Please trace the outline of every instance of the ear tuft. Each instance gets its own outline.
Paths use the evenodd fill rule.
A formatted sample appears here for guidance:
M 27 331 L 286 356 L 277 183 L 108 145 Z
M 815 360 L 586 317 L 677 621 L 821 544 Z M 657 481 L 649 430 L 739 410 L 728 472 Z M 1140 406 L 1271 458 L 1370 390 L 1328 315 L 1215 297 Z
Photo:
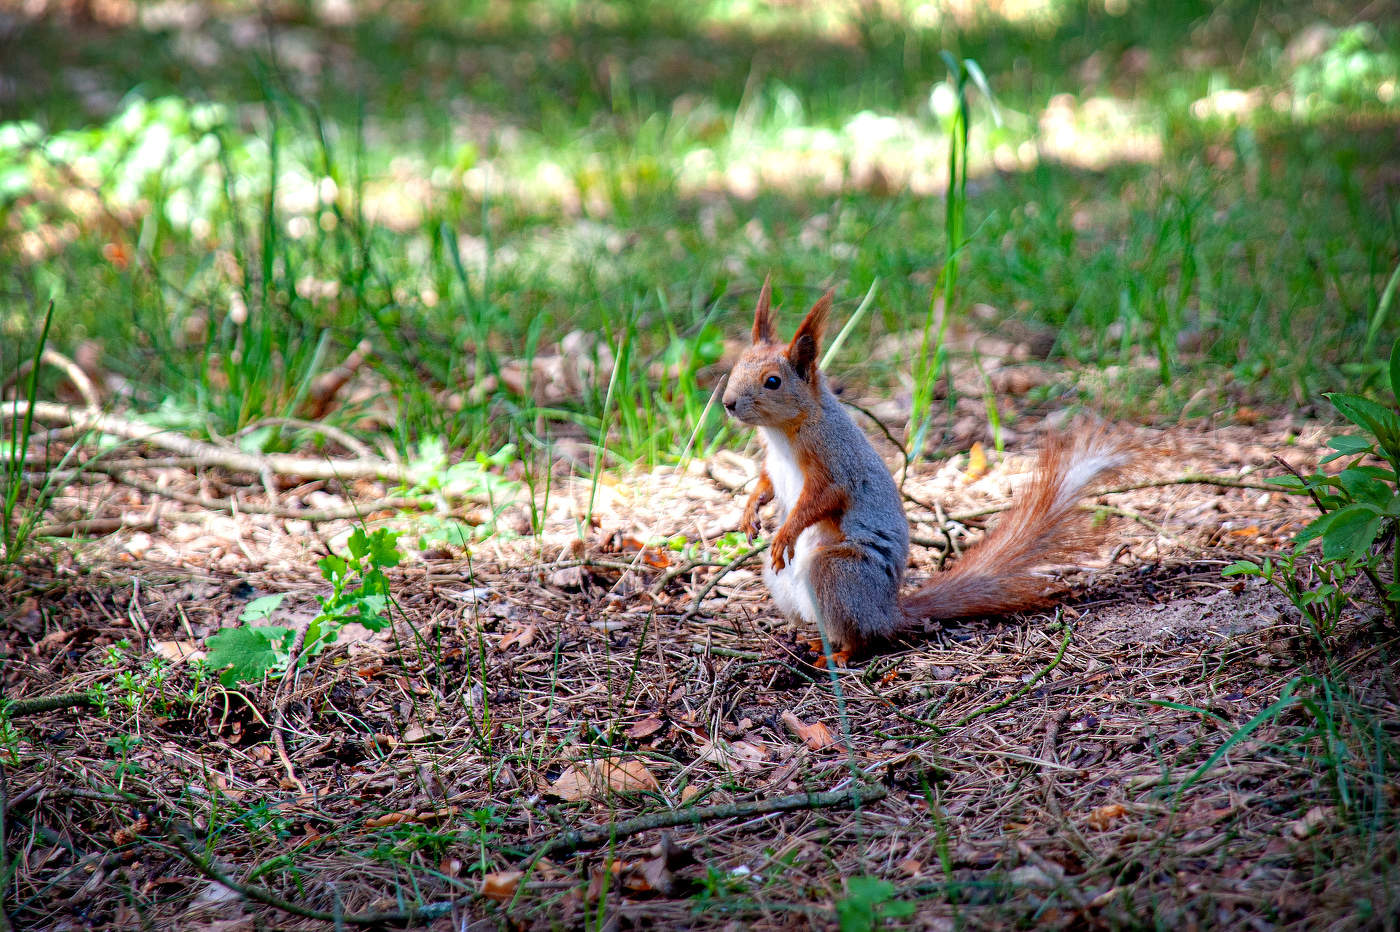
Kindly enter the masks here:
M 787 350 L 787 355 L 791 365 L 804 380 L 811 381 L 815 368 L 834 293 L 834 289 L 827 291 L 811 308 L 798 328 Z
M 752 337 L 755 344 L 775 342 L 774 326 L 771 311 L 771 272 L 765 278 L 759 297 L 755 312 Z

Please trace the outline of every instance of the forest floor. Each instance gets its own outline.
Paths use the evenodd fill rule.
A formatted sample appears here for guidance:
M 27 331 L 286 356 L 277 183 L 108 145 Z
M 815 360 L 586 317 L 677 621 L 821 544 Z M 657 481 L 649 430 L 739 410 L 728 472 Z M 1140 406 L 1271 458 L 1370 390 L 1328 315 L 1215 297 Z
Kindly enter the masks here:
M 498 534 L 466 546 L 421 538 L 401 512 L 366 517 L 402 529 L 403 563 L 389 570 L 392 625 L 377 633 L 352 625 L 294 676 L 229 689 L 197 670 L 206 635 L 236 624 L 252 599 L 283 593 L 274 621 L 303 624 L 329 590 L 314 561 L 343 550 L 354 521 L 305 521 L 287 514 L 382 499 L 386 486 L 298 480 L 128 457 L 121 484 L 104 475 L 70 486 L 52 508 L 129 523 L 115 534 L 53 550 L 0 585 L 7 698 L 74 695 L 65 708 L 14 717 L 5 738 L 5 855 L 18 895 L 4 907 L 16 928 L 308 928 L 404 924 L 428 928 L 934 928 L 1174 926 L 1180 928 L 1381 927 L 1400 911 L 1400 837 L 1382 814 L 1399 802 L 1385 750 L 1399 721 L 1394 628 L 1357 615 L 1319 638 L 1284 596 L 1261 580 L 1221 576 L 1232 560 L 1286 552 L 1313 507 L 1264 483 L 1283 472 L 1275 453 L 1305 471 L 1320 458 L 1326 425 L 1257 413 L 1234 423 L 1139 430 L 1145 465 L 1133 488 L 1089 500 L 1104 517 L 1102 561 L 1067 572 L 1064 604 L 1045 613 L 943 626 L 834 672 L 777 616 L 745 547 L 721 543 L 737 524 L 756 449 L 596 483 L 562 479 L 536 507 L 546 531 L 532 535 L 531 501 L 496 502 Z M 915 541 L 910 577 L 936 572 L 943 545 L 973 543 L 990 509 L 1011 501 L 1043 425 L 1019 425 L 1013 448 L 984 467 L 964 455 L 911 469 L 904 484 Z M 188 504 L 217 498 L 278 512 L 274 516 Z

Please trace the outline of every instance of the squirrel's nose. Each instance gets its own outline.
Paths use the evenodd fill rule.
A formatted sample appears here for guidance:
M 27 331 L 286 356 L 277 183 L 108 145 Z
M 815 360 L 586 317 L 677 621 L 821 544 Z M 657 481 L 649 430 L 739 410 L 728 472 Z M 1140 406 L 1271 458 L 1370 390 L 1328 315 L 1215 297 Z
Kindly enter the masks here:
M 736 402 L 725 399 L 723 402 L 723 406 L 727 412 L 731 415 L 735 414 Z

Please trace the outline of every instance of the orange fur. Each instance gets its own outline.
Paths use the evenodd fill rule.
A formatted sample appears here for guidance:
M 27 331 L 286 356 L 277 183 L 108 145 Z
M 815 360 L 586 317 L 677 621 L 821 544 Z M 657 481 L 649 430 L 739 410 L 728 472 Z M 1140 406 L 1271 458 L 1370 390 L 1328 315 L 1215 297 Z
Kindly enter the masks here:
M 1091 555 L 1103 536 L 1091 526 L 1090 516 L 1078 508 L 1084 489 L 1066 489 L 1070 474 L 1082 449 L 1098 444 L 1117 451 L 1126 466 L 1125 450 L 1095 432 L 1051 436 L 1042 450 L 1029 485 L 981 542 L 963 554 L 951 569 L 941 573 L 901 601 L 909 621 L 1003 614 L 1050 605 L 1058 593 L 1045 576 L 1033 572 L 1040 567 L 1071 562 Z M 1110 480 L 1123 469 L 1121 465 L 1095 471 L 1094 482 Z
M 761 530 L 758 514 L 759 509 L 772 500 L 774 491 L 770 476 L 765 469 L 760 471 L 757 483 L 746 504 L 741 522 L 740 529 L 752 540 Z
M 830 474 L 815 450 L 794 444 L 804 479 L 803 489 L 786 520 L 774 535 L 770 549 L 773 568 L 780 571 L 786 566 L 788 555 L 794 550 L 799 534 L 808 527 L 823 522 L 833 522 L 836 540 L 840 540 L 839 519 L 849 504 L 848 491 L 833 484 Z

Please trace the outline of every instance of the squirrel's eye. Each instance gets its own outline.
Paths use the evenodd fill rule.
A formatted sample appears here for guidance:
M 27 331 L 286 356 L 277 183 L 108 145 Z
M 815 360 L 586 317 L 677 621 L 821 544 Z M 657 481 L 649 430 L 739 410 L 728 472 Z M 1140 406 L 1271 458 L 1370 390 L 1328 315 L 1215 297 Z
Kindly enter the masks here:
M 771 390 L 777 389 L 781 385 L 781 381 L 779 377 L 775 375 L 770 375 L 764 382 L 764 388 Z

